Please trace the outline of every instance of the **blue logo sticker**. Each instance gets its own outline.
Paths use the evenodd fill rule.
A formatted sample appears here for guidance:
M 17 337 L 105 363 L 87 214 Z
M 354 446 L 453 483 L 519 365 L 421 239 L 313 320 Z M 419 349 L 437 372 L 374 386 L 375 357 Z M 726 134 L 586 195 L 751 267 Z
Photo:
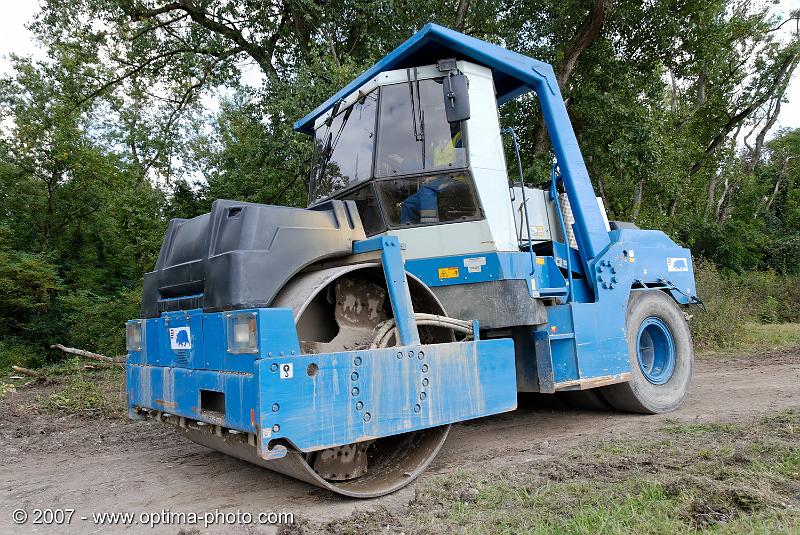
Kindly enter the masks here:
M 192 349 L 191 336 L 190 328 L 188 327 L 178 327 L 169 329 L 170 346 L 174 350 L 187 350 Z

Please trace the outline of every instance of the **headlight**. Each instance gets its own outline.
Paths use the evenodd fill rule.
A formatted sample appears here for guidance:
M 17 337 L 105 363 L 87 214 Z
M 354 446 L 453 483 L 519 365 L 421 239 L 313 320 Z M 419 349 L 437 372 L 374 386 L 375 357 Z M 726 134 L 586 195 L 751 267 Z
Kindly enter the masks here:
M 227 316 L 227 330 L 228 352 L 237 354 L 246 353 L 258 353 L 258 341 L 256 319 L 256 313 L 251 312 L 245 313 L 229 313 Z
M 144 322 L 143 320 L 131 320 L 126 323 L 126 347 L 127 351 L 141 351 L 142 349 Z

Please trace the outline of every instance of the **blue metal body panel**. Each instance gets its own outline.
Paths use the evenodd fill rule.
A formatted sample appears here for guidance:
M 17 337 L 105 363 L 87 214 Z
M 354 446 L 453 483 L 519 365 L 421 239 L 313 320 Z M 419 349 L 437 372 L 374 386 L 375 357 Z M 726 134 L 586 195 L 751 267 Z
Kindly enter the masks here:
M 282 456 L 285 452 L 282 447 L 270 452 L 269 442 L 283 437 L 304 452 L 447 424 L 516 409 L 513 341 L 506 339 L 345 352 L 322 355 L 306 355 L 288 360 L 259 360 L 258 382 L 261 395 L 261 457 Z M 294 363 L 294 378 L 282 379 L 281 366 L 286 362 Z M 319 368 L 312 378 L 305 370 L 316 363 Z M 278 411 L 271 410 L 275 403 L 280 405 Z
M 447 424 L 516 409 L 516 393 L 513 341 L 506 339 L 427 345 L 417 345 L 326 354 L 299 355 L 294 329 L 274 332 L 267 326 L 293 320 L 289 309 L 256 309 L 262 344 L 258 355 L 230 355 L 245 358 L 249 372 L 235 372 L 148 364 L 140 352 L 132 352 L 128 357 L 127 378 L 130 407 L 144 407 L 257 435 L 262 458 L 269 459 L 285 455 L 285 447 L 272 447 L 272 440 L 285 439 L 304 452 Z M 225 322 L 207 321 L 193 336 L 193 347 L 198 356 L 217 349 L 226 339 Z M 225 412 L 202 410 L 200 389 L 224 393 Z M 158 319 L 147 320 L 150 338 L 163 338 L 168 328 Z
M 251 433 L 256 433 L 257 415 L 259 414 L 257 378 L 252 373 L 244 374 L 229 373 L 212 370 L 196 370 L 184 368 L 144 365 L 131 363 L 129 358 L 126 373 L 126 381 L 129 398 L 129 408 L 142 407 Z M 225 393 L 225 412 L 222 418 L 210 412 L 201 411 L 200 394 L 201 390 Z
M 532 297 L 560 297 L 566 295 L 566 283 L 564 277 L 552 257 L 534 257 L 533 263 L 528 252 L 493 252 L 492 253 L 450 256 L 410 260 L 406 262 L 406 270 L 421 280 L 430 287 L 445 286 L 514 279 L 527 281 Z M 458 277 L 441 278 L 439 270 L 446 268 L 458 268 Z M 473 260 L 480 260 L 484 264 L 476 267 Z M 473 265 L 472 270 L 468 267 L 472 261 Z
M 256 360 L 268 356 L 296 355 L 300 353 L 300 346 L 290 309 L 255 309 L 260 352 L 253 354 L 234 354 L 227 351 L 227 313 L 204 313 L 200 310 L 164 312 L 161 317 L 144 320 L 144 344 L 141 351 L 129 351 L 127 360 L 130 364 L 221 371 L 232 373 L 254 373 Z M 168 330 L 189 326 L 191 339 L 190 349 L 171 349 Z M 236 311 L 237 315 L 248 311 Z

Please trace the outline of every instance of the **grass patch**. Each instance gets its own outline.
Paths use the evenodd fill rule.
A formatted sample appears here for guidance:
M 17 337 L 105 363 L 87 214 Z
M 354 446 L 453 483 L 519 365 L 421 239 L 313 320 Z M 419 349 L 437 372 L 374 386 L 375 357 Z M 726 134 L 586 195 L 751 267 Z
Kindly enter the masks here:
M 800 411 L 784 411 L 749 424 L 684 424 L 669 420 L 661 429 L 645 439 L 611 441 L 583 447 L 550 461 L 531 461 L 500 473 L 465 471 L 432 479 L 417 488 L 416 496 L 406 508 L 396 513 L 385 511 L 362 513 L 319 527 L 321 531 L 332 533 L 376 533 L 380 532 L 431 533 L 453 532 L 472 533 L 592 534 L 597 533 L 790 533 L 800 531 Z
M 123 382 L 123 371 L 108 369 L 89 374 L 83 373 L 67 376 L 60 387 L 55 391 L 47 396 L 37 396 L 36 404 L 40 409 L 84 416 L 122 417 L 125 413 L 125 405 L 120 389 Z
M 672 434 L 685 435 L 694 435 L 712 433 L 734 433 L 738 427 L 734 424 L 726 423 L 696 423 L 686 424 L 670 419 L 665 427 L 665 431 Z
M 800 348 L 800 323 L 765 324 L 753 323 L 742 323 L 736 335 L 727 345 L 721 346 L 696 345 L 696 349 L 701 357 L 728 356 L 734 356 L 738 354 L 749 354 L 785 348 Z
M 783 347 L 800 346 L 800 323 L 764 324 L 746 323 L 738 346 L 743 349 L 752 350 L 770 348 Z

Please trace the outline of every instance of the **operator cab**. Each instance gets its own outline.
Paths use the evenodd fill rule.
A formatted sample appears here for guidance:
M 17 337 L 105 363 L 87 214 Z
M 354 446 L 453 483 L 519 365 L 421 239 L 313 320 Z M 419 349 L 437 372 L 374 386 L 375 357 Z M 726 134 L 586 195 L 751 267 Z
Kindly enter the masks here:
M 406 258 L 420 258 L 502 250 L 519 251 L 508 187 L 492 73 L 488 68 L 464 61 L 442 60 L 436 64 L 382 72 L 342 99 L 317 119 L 314 126 L 315 148 L 309 184 L 309 205 L 313 206 L 331 198 L 356 201 L 367 235 L 394 234 L 406 245 Z
M 510 185 L 501 134 L 493 69 L 465 61 L 444 58 L 435 64 L 381 72 L 337 101 L 314 121 L 315 150 L 308 186 L 310 207 L 332 198 L 355 201 L 367 235 L 395 234 L 405 246 L 405 257 L 410 259 L 534 249 L 539 254 L 554 255 L 560 266 L 567 267 L 563 255 L 553 252 L 551 241 L 565 242 L 577 250 L 571 207 L 565 192 L 555 197 L 545 190 L 514 184 Z M 555 204 L 557 198 L 564 216 L 565 240 Z M 603 205 L 598 201 L 604 224 L 609 229 Z

